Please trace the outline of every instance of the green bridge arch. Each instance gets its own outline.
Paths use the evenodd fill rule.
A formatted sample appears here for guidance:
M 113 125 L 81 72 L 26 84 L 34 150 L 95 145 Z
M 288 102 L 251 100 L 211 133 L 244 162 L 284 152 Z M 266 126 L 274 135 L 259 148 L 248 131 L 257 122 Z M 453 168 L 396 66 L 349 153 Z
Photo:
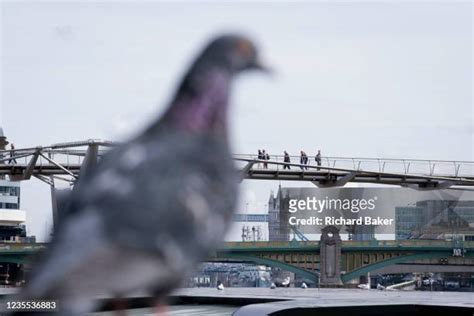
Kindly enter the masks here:
M 28 261 L 27 260 L 26 256 L 22 255 L 0 255 L 0 262 L 13 263 L 20 264 L 24 264 Z
M 224 253 L 219 253 L 218 257 L 222 258 L 235 259 L 265 265 L 272 267 L 280 268 L 280 269 L 294 273 L 299 276 L 307 279 L 317 283 L 319 282 L 319 274 L 311 272 L 305 269 L 280 261 L 272 259 L 265 258 L 249 255 L 238 254 L 232 253 Z
M 438 252 L 431 252 L 407 255 L 396 257 L 367 265 L 340 276 L 342 280 L 345 284 L 351 280 L 364 275 L 375 270 L 388 266 L 416 260 L 450 257 L 452 252 L 446 251 L 441 252 L 437 251 Z M 319 282 L 319 274 L 307 270 L 281 261 L 249 255 L 230 253 L 220 253 L 217 257 L 224 258 L 241 260 L 247 262 L 251 262 L 277 268 L 294 273 L 299 276 L 310 280 L 316 283 Z M 465 257 L 474 257 L 474 253 L 467 253 Z
M 431 252 L 416 254 L 407 255 L 403 256 L 395 257 L 375 263 L 364 266 L 358 269 L 352 271 L 341 276 L 341 280 L 345 283 L 355 278 L 365 275 L 370 272 L 384 267 L 392 265 L 409 261 L 425 259 L 430 259 L 448 257 L 452 256 L 450 251 L 444 251 L 442 252 Z M 468 253 L 464 256 L 468 257 L 472 257 L 474 254 L 472 253 Z

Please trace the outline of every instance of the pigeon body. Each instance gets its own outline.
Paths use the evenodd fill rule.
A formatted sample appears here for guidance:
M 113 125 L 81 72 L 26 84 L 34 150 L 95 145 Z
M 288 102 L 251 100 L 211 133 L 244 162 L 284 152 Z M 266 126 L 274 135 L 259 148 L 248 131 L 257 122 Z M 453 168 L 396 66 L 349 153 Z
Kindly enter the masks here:
M 247 38 L 236 35 L 226 35 L 217 38 L 204 49 L 183 80 L 164 115 L 134 139 L 108 152 L 95 167 L 77 181 L 68 203 L 69 210 L 48 249 L 34 268 L 21 297 L 58 299 L 61 313 L 71 315 L 87 313 L 94 307 L 93 298 L 99 295 L 114 295 L 119 297 L 139 291 L 153 292 L 160 296 L 167 294 L 194 268 L 195 264 L 216 247 L 224 235 L 237 201 L 237 174 L 232 162 L 227 137 L 227 114 L 230 85 L 234 76 L 245 70 L 259 68 L 256 48 Z

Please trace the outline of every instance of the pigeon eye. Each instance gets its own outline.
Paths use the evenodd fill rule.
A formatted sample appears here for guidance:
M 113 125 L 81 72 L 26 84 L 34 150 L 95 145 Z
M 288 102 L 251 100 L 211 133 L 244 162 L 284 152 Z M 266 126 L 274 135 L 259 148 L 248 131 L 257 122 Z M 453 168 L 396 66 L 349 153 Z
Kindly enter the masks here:
M 253 55 L 254 51 L 252 44 L 247 40 L 239 40 L 237 43 L 237 51 L 239 54 L 240 55 L 246 58 L 250 58 Z

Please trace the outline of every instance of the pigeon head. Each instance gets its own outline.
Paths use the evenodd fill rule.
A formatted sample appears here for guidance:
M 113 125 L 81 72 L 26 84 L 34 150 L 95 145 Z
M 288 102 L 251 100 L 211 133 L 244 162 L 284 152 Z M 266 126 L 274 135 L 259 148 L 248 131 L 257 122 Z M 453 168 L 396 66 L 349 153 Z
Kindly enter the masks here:
M 163 118 L 164 123 L 179 129 L 195 133 L 210 133 L 221 137 L 227 135 L 227 115 L 229 98 L 232 80 L 238 74 L 250 70 L 267 70 L 259 61 L 257 48 L 251 40 L 241 35 L 223 35 L 211 40 L 198 56 L 184 77 L 170 105 Z
M 251 40 L 243 36 L 237 35 L 224 35 L 217 38 L 210 42 L 208 46 L 204 50 L 197 62 L 202 64 L 213 65 L 227 71 L 231 74 L 236 74 L 248 70 L 261 70 L 265 71 L 268 69 L 262 65 L 259 59 L 257 48 Z

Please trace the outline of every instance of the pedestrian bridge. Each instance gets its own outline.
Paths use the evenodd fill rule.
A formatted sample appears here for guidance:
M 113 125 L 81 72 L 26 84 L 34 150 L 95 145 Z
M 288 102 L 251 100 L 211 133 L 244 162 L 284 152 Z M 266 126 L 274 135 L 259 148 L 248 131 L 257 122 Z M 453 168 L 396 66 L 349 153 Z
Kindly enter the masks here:
M 374 241 L 342 241 L 340 267 L 342 281 L 346 283 L 370 272 L 375 273 L 439 272 L 474 272 L 474 241 L 464 241 L 463 243 L 439 240 Z M 292 272 L 305 278 L 317 282 L 321 265 L 320 243 L 316 241 L 303 242 L 294 240 L 287 242 L 227 242 L 217 251 L 210 256 L 206 261 L 232 262 L 247 262 L 275 267 Z M 21 264 L 28 263 L 34 254 L 46 248 L 47 244 L 31 244 L 5 243 L 0 245 L 0 262 L 11 262 Z
M 419 189 L 439 189 L 469 187 L 474 187 L 474 161 L 457 161 L 435 160 L 377 158 L 343 157 L 322 157 L 320 165 L 317 165 L 315 159 L 310 157 L 308 164 L 300 164 L 299 156 L 290 156 L 291 163 L 283 163 L 283 156 L 277 155 L 271 155 L 269 160 L 259 160 L 256 155 L 235 154 L 233 158 L 243 179 L 262 180 L 280 180 L 309 181 L 320 187 L 342 186 L 349 182 L 364 183 L 373 183 L 404 186 Z M 61 143 L 51 145 L 0 151 L 0 176 L 8 175 L 11 180 L 17 181 L 26 180 L 35 177 L 53 186 L 55 179 L 72 183 L 79 177 L 80 173 L 96 164 L 103 154 L 118 144 L 114 142 L 99 140 L 88 140 L 77 142 Z

